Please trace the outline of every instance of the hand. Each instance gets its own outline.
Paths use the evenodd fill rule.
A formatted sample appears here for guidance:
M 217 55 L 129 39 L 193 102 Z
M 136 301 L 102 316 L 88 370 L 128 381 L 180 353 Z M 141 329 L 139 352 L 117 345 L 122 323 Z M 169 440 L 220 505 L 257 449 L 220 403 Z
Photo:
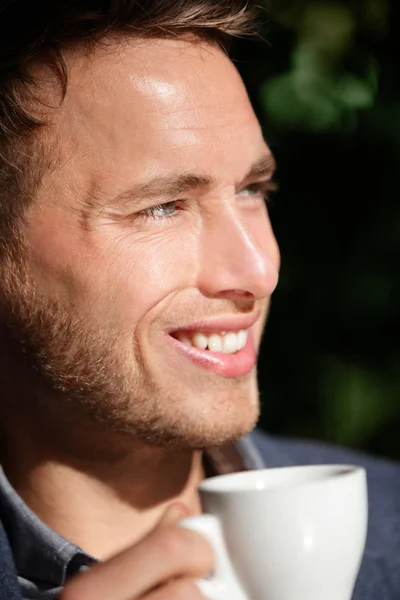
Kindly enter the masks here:
M 97 564 L 85 573 L 72 579 L 66 586 L 59 600 L 204 600 L 194 581 L 201 578 L 213 570 L 213 553 L 206 540 L 198 534 L 190 530 L 178 527 L 175 523 L 188 515 L 183 507 L 175 503 L 168 509 L 158 526 L 143 540 L 104 563 Z

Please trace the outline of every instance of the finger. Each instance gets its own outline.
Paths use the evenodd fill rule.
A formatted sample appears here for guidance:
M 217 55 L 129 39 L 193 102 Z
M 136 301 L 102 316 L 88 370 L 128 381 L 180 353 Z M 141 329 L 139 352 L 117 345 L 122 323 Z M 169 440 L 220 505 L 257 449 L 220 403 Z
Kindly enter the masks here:
M 155 591 L 147 595 L 141 597 L 141 600 L 204 600 L 204 597 L 196 585 L 193 580 L 185 579 L 180 579 L 159 588 Z
M 157 527 L 166 527 L 174 525 L 179 521 L 189 516 L 190 512 L 184 504 L 180 503 L 174 503 L 169 506 L 158 523 Z
M 148 535 L 143 541 L 106 562 L 95 566 L 85 573 L 72 580 L 66 587 L 61 600 L 127 600 L 138 598 L 142 595 L 169 581 L 180 578 L 200 579 L 213 570 L 213 552 L 207 541 L 200 535 L 193 531 L 175 526 L 157 529 Z

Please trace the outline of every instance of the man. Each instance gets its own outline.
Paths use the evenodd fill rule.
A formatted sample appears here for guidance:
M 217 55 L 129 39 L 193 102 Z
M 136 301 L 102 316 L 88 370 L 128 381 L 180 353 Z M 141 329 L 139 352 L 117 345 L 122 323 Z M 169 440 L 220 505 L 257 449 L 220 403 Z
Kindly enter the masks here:
M 194 600 L 201 597 L 193 581 L 212 569 L 212 551 L 200 536 L 175 526 L 180 517 L 201 511 L 196 486 L 206 475 L 250 468 L 318 462 L 356 462 L 369 468 L 371 495 L 371 525 L 367 551 L 356 593 L 357 600 L 400 597 L 398 467 L 336 450 L 273 440 L 252 431 L 259 416 L 256 358 L 271 296 L 278 282 L 279 254 L 264 201 L 272 185 L 274 164 L 240 79 L 223 48 L 230 37 L 250 32 L 253 18 L 243 1 L 181 0 L 42 0 L 16 0 L 4 3 L 1 17 L 0 136 L 1 140 L 0 269 L 1 444 L 0 516 L 4 530 L 1 535 L 0 599 L 27 598 L 74 600 Z

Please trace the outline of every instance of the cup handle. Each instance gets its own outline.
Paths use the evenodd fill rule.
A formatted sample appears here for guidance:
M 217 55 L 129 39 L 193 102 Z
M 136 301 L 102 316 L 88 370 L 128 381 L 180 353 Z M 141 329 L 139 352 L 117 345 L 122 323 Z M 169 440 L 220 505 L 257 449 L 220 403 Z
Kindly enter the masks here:
M 215 569 L 213 573 L 205 579 L 198 581 L 197 584 L 202 594 L 209 600 L 248 600 L 243 592 L 232 567 L 228 556 L 220 522 L 216 516 L 210 515 L 202 515 L 194 517 L 190 517 L 179 522 L 179 526 L 193 530 L 203 535 L 212 545 L 215 555 Z

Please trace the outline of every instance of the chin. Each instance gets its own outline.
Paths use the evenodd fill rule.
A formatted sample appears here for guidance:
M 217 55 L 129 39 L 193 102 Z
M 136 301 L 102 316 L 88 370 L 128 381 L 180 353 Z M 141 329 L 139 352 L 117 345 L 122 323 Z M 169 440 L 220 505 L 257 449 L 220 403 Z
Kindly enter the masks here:
M 253 430 L 258 421 L 260 412 L 258 399 L 238 397 L 234 399 L 230 397 L 229 402 L 220 402 L 216 397 L 214 402 L 201 402 L 201 397 L 195 402 L 187 403 L 185 407 L 176 405 L 174 411 L 154 411 L 151 419 L 140 419 L 136 418 L 120 421 L 116 429 L 123 433 L 140 439 L 144 442 L 161 448 L 202 450 L 207 448 L 220 446 L 229 443 L 235 442 Z
M 235 442 L 252 431 L 255 427 L 259 418 L 259 406 L 255 404 L 245 406 L 241 403 L 230 407 L 225 410 L 209 410 L 207 413 L 203 412 L 197 414 L 193 414 L 176 424 L 173 437 L 175 441 L 179 445 L 196 449 L 203 449 L 220 446 L 229 443 Z
M 132 395 L 128 404 L 115 414 L 114 430 L 142 440 L 143 442 L 165 448 L 200 449 L 217 446 L 236 441 L 253 430 L 259 420 L 260 408 L 257 380 L 253 375 L 245 380 L 228 382 L 219 380 L 217 385 L 212 381 L 200 381 L 197 386 L 191 382 L 178 385 L 168 379 L 141 394 L 141 400 Z
M 220 446 L 227 444 L 236 442 L 244 436 L 250 433 L 255 427 L 258 421 L 258 415 L 250 419 L 245 419 L 241 418 L 240 421 L 232 423 L 227 423 L 215 424 L 212 429 L 203 432 L 202 440 L 200 438 L 201 444 L 197 446 L 197 447 L 202 449 Z M 195 445 L 191 447 L 196 447 Z

